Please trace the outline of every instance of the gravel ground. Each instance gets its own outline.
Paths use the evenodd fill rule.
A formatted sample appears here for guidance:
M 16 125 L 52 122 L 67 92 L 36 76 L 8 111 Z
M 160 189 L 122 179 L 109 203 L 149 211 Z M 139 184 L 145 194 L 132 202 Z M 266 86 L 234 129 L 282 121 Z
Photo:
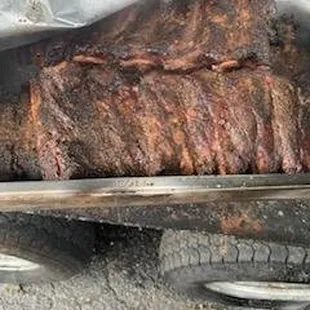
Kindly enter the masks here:
M 247 310 L 244 308 L 225 308 L 221 306 L 208 304 L 199 304 L 175 293 L 169 288 L 163 284 L 158 276 L 158 249 L 161 235 L 158 231 L 130 229 L 122 227 L 102 226 L 98 228 L 97 252 L 90 266 L 80 274 L 69 280 L 52 284 L 20 286 L 12 285 L 0 285 L 0 310 L 214 310 Z M 304 308 L 288 308 L 284 310 L 306 310 Z
M 196 310 L 217 309 L 208 305 L 199 305 L 176 294 L 162 284 L 158 278 L 157 267 L 157 252 L 161 234 L 155 231 L 130 229 L 106 226 L 100 230 L 98 247 L 99 251 L 90 267 L 84 273 L 64 282 L 42 285 L 17 286 L 3 285 L 0 290 L 0 310 L 83 310 L 125 310 L 134 309 L 140 310 L 191 309 Z

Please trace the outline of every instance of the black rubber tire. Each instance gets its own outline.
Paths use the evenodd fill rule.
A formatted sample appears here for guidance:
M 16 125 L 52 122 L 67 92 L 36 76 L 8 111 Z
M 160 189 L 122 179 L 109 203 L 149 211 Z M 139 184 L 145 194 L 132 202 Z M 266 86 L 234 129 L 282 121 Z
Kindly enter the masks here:
M 65 279 L 70 277 L 81 271 L 89 261 L 93 252 L 94 244 L 94 230 L 92 225 L 88 223 L 71 221 L 61 218 L 48 217 L 36 215 L 16 213 L 0 213 L 0 254 L 5 254 L 28 260 L 39 265 L 38 269 L 18 271 L 6 270 L 0 270 L 0 283 L 14 283 L 21 284 L 56 281 Z
M 285 303 L 265 300 L 257 301 L 234 298 L 209 291 L 204 287 L 203 283 L 218 281 L 252 281 L 309 283 L 310 267 L 310 250 L 303 247 L 287 246 L 274 243 L 240 239 L 232 236 L 216 235 L 195 232 L 181 231 L 167 231 L 163 233 L 160 249 L 161 273 L 165 280 L 178 291 L 195 298 L 218 302 L 225 305 L 267 308 L 281 308 Z

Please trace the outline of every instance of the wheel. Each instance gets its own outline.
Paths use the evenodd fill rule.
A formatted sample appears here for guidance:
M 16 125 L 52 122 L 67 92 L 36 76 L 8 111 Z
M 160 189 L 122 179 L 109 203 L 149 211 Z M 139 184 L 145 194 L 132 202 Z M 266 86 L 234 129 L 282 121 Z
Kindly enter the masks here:
M 93 226 L 87 223 L 69 221 L 64 219 L 34 215 L 17 213 L 0 213 L 0 283 L 13 283 L 22 284 L 38 282 L 47 282 L 60 280 L 68 278 L 79 272 L 89 260 L 93 250 L 94 242 L 94 235 Z
M 293 309 L 310 301 L 310 286 L 308 285 L 310 272 L 310 250 L 303 247 L 286 246 L 274 243 L 240 239 L 232 236 L 216 235 L 195 232 L 179 231 L 167 231 L 163 233 L 160 249 L 161 273 L 166 281 L 179 291 L 196 298 L 219 302 L 225 305 L 267 308 L 282 308 Z

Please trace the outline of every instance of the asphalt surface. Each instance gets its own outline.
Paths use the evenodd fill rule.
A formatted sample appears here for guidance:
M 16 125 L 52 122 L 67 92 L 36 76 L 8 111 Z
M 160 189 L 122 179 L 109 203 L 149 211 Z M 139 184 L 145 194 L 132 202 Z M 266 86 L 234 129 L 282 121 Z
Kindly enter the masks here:
M 0 289 L 0 310 L 110 310 L 160 310 L 171 309 L 182 310 L 219 309 L 210 305 L 198 304 L 183 297 L 179 296 L 163 284 L 158 276 L 158 249 L 161 233 L 157 231 L 130 229 L 107 226 L 103 226 L 99 234 L 97 248 L 98 253 L 95 257 L 90 267 L 81 274 L 67 281 L 51 284 L 22 286 L 3 285 Z

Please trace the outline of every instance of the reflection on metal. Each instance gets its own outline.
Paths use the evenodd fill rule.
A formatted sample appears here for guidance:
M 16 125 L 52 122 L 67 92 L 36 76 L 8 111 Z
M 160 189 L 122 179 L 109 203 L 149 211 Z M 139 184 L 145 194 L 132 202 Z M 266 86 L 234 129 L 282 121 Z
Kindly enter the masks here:
M 299 284 L 291 283 L 283 283 L 261 282 L 214 282 L 205 284 L 206 288 L 212 291 L 228 296 L 245 299 L 267 300 L 280 301 L 298 301 L 302 302 L 306 301 L 310 301 L 310 285 Z
M 41 267 L 39 265 L 32 262 L 18 257 L 5 254 L 0 254 L 0 271 L 13 272 L 20 271 L 18 272 L 28 271 L 32 271 Z
M 122 178 L 77 180 L 54 182 L 41 181 L 33 182 L 0 183 L 0 211 L 15 211 L 39 209 L 89 208 L 100 207 L 144 206 L 159 205 L 170 205 L 192 203 L 202 203 L 216 201 L 245 201 L 310 199 L 310 174 L 290 175 L 245 175 L 223 176 L 190 176 L 135 178 Z

